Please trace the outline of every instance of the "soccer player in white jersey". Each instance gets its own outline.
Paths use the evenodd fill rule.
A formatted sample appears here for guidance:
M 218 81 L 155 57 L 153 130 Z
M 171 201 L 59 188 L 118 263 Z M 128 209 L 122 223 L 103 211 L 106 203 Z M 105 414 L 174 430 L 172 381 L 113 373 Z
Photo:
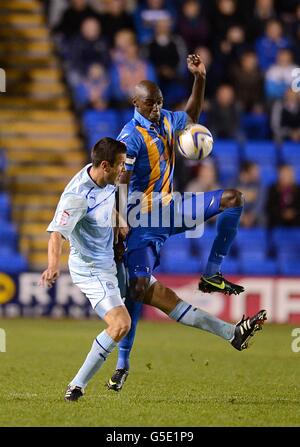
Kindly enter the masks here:
M 116 276 L 116 267 L 114 259 L 113 244 L 114 235 L 112 224 L 112 217 L 115 204 L 115 198 L 116 186 L 124 169 L 126 154 L 126 147 L 123 143 L 111 138 L 103 138 L 97 142 L 92 151 L 92 162 L 75 175 L 66 187 L 59 201 L 54 218 L 46 230 L 51 233 L 48 246 L 48 266 L 41 276 L 40 285 L 51 287 L 60 275 L 59 264 L 64 240 L 68 239 L 70 243 L 69 270 L 73 281 L 87 297 L 95 311 L 107 324 L 107 328 L 97 335 L 83 364 L 76 375 L 68 385 L 65 396 L 66 401 L 77 401 L 84 393 L 84 389 L 91 378 L 100 369 L 107 357 L 120 340 L 126 335 L 130 328 L 131 322 L 130 317 L 121 297 Z M 126 233 L 126 226 L 117 231 Z

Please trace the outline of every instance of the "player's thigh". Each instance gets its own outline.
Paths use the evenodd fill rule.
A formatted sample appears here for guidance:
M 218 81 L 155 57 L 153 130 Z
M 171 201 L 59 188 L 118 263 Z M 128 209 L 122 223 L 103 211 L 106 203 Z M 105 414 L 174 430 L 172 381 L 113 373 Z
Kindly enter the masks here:
M 174 207 L 174 223 L 171 234 L 173 235 L 187 231 L 192 230 L 201 225 L 207 220 L 223 211 L 220 208 L 221 200 L 224 190 L 216 190 L 212 191 L 199 193 L 186 193 L 181 195 L 181 205 Z
M 124 307 L 124 303 L 121 297 L 120 290 L 118 286 L 118 282 L 116 277 L 114 274 L 104 273 L 102 274 L 100 273 L 96 276 L 92 276 L 88 279 L 85 278 L 85 280 L 76 282 L 76 284 L 89 300 L 93 308 L 99 317 L 103 319 L 106 314 L 112 309 L 116 307 L 120 306 Z
M 129 279 L 129 298 L 135 302 L 143 302 L 147 291 L 156 280 L 152 274 L 155 266 L 159 264 L 159 254 L 154 246 L 148 246 L 146 247 L 142 247 L 139 249 L 130 251 L 127 256 L 126 262 L 127 262 L 128 275 Z
M 205 221 L 216 215 L 220 214 L 223 211 L 220 209 L 222 196 L 224 192 L 223 188 L 218 190 L 206 192 L 204 194 L 204 221 Z
M 137 278 L 150 278 L 155 267 L 159 259 L 159 255 L 154 247 L 151 244 L 150 246 L 142 247 L 141 248 L 129 251 L 126 257 L 126 264 L 130 281 Z

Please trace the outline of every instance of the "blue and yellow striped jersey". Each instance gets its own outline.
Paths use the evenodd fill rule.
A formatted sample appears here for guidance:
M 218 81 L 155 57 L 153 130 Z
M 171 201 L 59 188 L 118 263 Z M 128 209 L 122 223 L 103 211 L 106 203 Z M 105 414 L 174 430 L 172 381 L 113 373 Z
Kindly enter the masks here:
M 126 124 L 117 138 L 127 145 L 126 170 L 133 171 L 129 187 L 129 194 L 136 192 L 140 192 L 144 194 L 142 211 L 151 211 L 153 202 L 153 193 L 160 193 L 160 199 L 165 206 L 172 200 L 173 184 L 173 178 L 175 158 L 174 145 L 176 131 L 182 130 L 186 127 L 188 116 L 186 112 L 173 112 L 161 109 L 161 117 L 159 125 L 152 123 L 135 110 L 133 119 Z

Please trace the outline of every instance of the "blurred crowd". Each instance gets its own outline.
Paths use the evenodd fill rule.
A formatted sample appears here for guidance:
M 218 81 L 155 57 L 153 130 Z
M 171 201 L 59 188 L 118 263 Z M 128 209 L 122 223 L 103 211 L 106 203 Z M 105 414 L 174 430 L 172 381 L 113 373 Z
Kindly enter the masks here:
M 125 0 L 78 0 L 62 1 L 50 0 L 46 3 L 48 20 L 61 58 L 74 100 L 74 106 L 82 118 L 83 128 L 90 148 L 99 137 L 106 135 L 117 136 L 121 128 L 132 116 L 131 96 L 136 83 L 145 78 L 158 82 L 164 95 L 164 108 L 182 109 L 190 93 L 193 80 L 186 67 L 186 55 L 198 52 L 206 66 L 207 74 L 205 105 L 199 121 L 211 130 L 215 139 L 231 139 L 243 143 L 250 140 L 272 140 L 279 146 L 286 141 L 300 144 L 300 0 L 147 0 L 143 1 Z M 274 183 L 266 184 L 261 177 L 260 167 L 255 163 L 241 159 L 238 178 L 234 179 L 235 185 L 245 193 L 246 206 L 242 224 L 249 227 L 256 225 L 300 225 L 300 196 L 299 179 L 292 165 L 278 166 L 278 177 Z M 200 165 L 181 160 L 175 174 L 177 190 L 204 191 L 222 187 L 215 162 L 208 160 Z
M 51 25 L 67 70 L 69 82 L 72 87 L 77 107 L 83 110 L 90 108 L 98 110 L 129 107 L 133 86 L 141 79 L 147 78 L 158 82 L 164 92 L 166 108 L 177 108 L 185 101 L 190 91 L 192 80 L 187 71 L 185 62 L 187 54 L 193 52 L 200 54 L 207 68 L 206 102 L 201 122 L 206 123 L 216 137 L 257 139 L 273 137 L 279 140 L 283 138 L 300 141 L 300 102 L 297 93 L 297 75 L 300 90 L 300 55 L 300 0 L 294 0 L 184 0 L 180 1 L 154 0 L 131 2 L 124 0 L 96 1 L 70 0 Z M 50 3 L 54 8 L 56 1 Z

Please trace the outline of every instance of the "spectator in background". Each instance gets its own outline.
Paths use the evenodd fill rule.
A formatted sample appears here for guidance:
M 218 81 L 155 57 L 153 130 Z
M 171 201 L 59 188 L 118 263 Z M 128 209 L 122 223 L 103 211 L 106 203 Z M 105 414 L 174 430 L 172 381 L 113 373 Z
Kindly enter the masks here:
M 126 11 L 126 0 L 111 0 L 107 2 L 107 8 L 104 14 L 101 14 L 100 17 L 103 28 L 103 33 L 107 38 L 110 45 L 113 45 L 115 35 L 119 30 L 124 29 L 129 29 L 135 31 L 134 21 L 132 15 Z
M 208 127 L 216 138 L 239 138 L 240 109 L 236 102 L 235 94 L 232 86 L 223 83 L 217 90 L 215 100 L 212 102 L 207 118 Z
M 260 177 L 260 173 L 258 165 L 252 162 L 244 162 L 241 166 L 238 184 L 238 188 L 242 193 L 245 199 L 245 202 L 243 212 L 241 216 L 241 225 L 247 227 L 251 227 L 265 223 L 264 222 L 263 207 L 264 205 L 265 191 L 261 183 Z
M 265 34 L 261 37 L 257 39 L 256 44 L 256 50 L 258 57 L 259 63 L 262 70 L 266 71 L 271 65 L 275 63 L 277 56 L 279 50 L 285 48 L 289 48 L 290 44 L 288 39 L 283 35 L 283 29 L 281 23 L 277 20 L 272 19 L 272 20 L 267 21 L 265 29 Z
M 268 219 L 268 223 L 269 227 L 280 226 L 300 226 L 300 187 L 295 182 L 294 168 L 288 165 L 282 165 L 279 170 L 279 175 L 278 182 L 270 187 L 267 195 L 266 206 L 266 211 Z
M 153 39 L 154 33 L 154 28 L 156 23 L 161 20 L 171 17 L 175 18 L 175 13 L 172 7 L 172 3 L 165 0 L 146 0 L 142 5 L 138 7 L 135 13 L 135 24 L 137 32 L 138 37 L 138 41 L 143 44 L 147 44 Z
M 238 11 L 238 5 L 236 0 L 217 0 L 216 4 L 216 8 L 213 13 L 211 19 L 212 39 L 218 44 L 219 42 L 224 40 L 229 29 L 234 26 L 241 26 L 241 17 Z
M 274 5 L 274 0 L 255 0 L 255 3 L 253 12 L 245 17 L 246 26 L 247 32 L 247 39 L 251 42 L 255 42 L 260 36 L 264 34 L 264 30 L 267 23 L 269 21 L 272 19 L 277 19 L 276 11 Z
M 299 0 L 276 0 L 276 7 L 277 9 L 280 13 L 283 18 L 284 22 L 286 22 L 291 19 L 291 17 L 294 13 L 296 6 L 299 5 Z
M 60 21 L 54 29 L 54 32 L 61 34 L 67 39 L 75 36 L 79 33 L 82 23 L 86 18 L 91 17 L 95 18 L 99 21 L 99 16 L 94 9 L 93 9 L 87 4 L 87 0 L 70 0 L 70 5 L 64 12 Z
M 123 52 L 125 51 L 127 46 L 134 44 L 136 44 L 136 36 L 134 32 L 132 30 L 128 29 L 121 29 L 115 34 L 114 39 L 114 45 L 111 51 L 112 60 L 115 62 L 122 60 L 123 56 Z
M 214 97 L 216 90 L 220 84 L 221 80 L 221 74 L 220 69 L 217 63 L 215 58 L 213 58 L 212 54 L 209 48 L 203 46 L 199 46 L 194 49 L 193 53 L 198 54 L 206 67 L 206 71 L 207 75 L 206 76 L 205 97 L 210 100 Z M 206 104 L 204 104 L 205 111 L 207 108 Z
M 197 168 L 197 174 L 195 178 L 188 182 L 186 186 L 185 191 L 194 193 L 199 192 L 206 192 L 221 189 L 221 185 L 218 182 L 218 175 L 215 163 L 211 158 L 207 158 L 200 163 Z M 215 224 L 217 218 L 213 217 L 205 224 L 210 225 Z
M 236 25 L 229 28 L 227 32 L 224 40 L 220 41 L 220 43 L 216 50 L 216 55 L 219 61 L 219 68 L 222 73 L 222 78 L 223 82 L 230 82 L 230 78 L 229 73 L 232 66 L 240 57 L 247 49 L 245 38 L 245 33 L 242 27 Z
M 155 35 L 153 41 L 149 44 L 148 49 L 149 60 L 155 67 L 161 89 L 164 91 L 164 99 L 167 106 L 173 105 L 186 97 L 185 87 L 183 83 L 183 73 L 185 70 L 185 63 L 187 54 L 185 45 L 181 37 L 174 34 L 172 34 L 172 25 L 171 18 L 166 18 L 158 21 L 155 25 Z
M 244 111 L 248 112 L 252 111 L 254 106 L 261 103 L 264 97 L 264 79 L 263 74 L 259 67 L 257 57 L 255 51 L 247 51 L 240 56 L 239 61 L 231 70 L 231 76 L 235 90 L 237 100 L 240 102 Z
M 132 32 L 123 30 L 116 34 L 115 39 L 116 43 L 113 52 L 113 63 L 111 69 L 112 95 L 117 107 L 125 108 L 131 106 L 131 99 L 135 85 L 138 84 L 141 80 L 146 79 L 156 82 L 156 74 L 153 66 L 148 62 L 139 56 L 139 50 L 137 45 L 135 42 L 135 37 Z M 124 35 L 125 39 L 120 38 Z
M 70 42 L 69 51 L 69 60 L 70 66 L 73 71 L 78 71 L 81 75 L 85 73 L 89 66 L 94 63 L 100 63 L 107 67 L 109 63 L 109 54 L 106 40 L 103 36 L 100 22 L 94 18 L 87 18 L 82 22 L 79 36 L 74 37 Z
M 282 49 L 278 51 L 276 63 L 272 65 L 267 71 L 265 77 L 265 91 L 267 99 L 271 101 L 283 98 L 285 93 L 291 85 L 293 80 L 292 71 L 297 67 L 294 62 L 293 57 L 293 53 L 288 49 Z
M 296 43 L 294 46 L 295 59 L 297 64 L 300 65 L 300 44 L 299 46 L 300 38 L 300 1 L 295 7 L 294 15 L 293 13 L 289 24 L 290 31 L 290 35 L 294 42 L 298 42 L 298 46 Z
M 93 108 L 99 110 L 106 109 L 109 102 L 110 96 L 110 83 L 108 79 L 107 73 L 104 66 L 97 63 L 93 63 L 88 69 L 86 77 L 82 78 L 76 87 L 74 91 L 74 96 L 75 102 L 79 110 L 83 110 L 87 108 Z
M 271 125 L 274 137 L 279 142 L 286 139 L 298 142 L 300 142 L 300 93 L 295 92 L 291 89 L 288 89 L 285 94 L 283 100 L 276 101 L 272 108 L 271 119 Z
M 202 11 L 202 5 L 199 1 L 195 0 L 185 0 L 182 5 L 182 13 L 178 16 L 177 32 L 184 40 L 188 50 L 188 52 L 192 52 L 197 46 L 202 45 L 208 45 L 210 37 L 210 29 L 209 22 L 207 18 Z
M 245 137 L 249 139 L 263 139 L 267 137 L 269 133 L 268 118 L 263 104 L 264 96 L 264 79 L 263 74 L 258 65 L 258 60 L 255 52 L 251 51 L 246 51 L 240 58 L 238 64 L 233 65 L 231 72 L 231 77 L 235 90 L 237 100 L 241 107 L 243 113 L 241 123 Z
M 217 173 L 216 169 L 215 164 L 211 158 L 207 158 L 198 165 L 197 174 L 196 178 L 193 179 L 187 184 L 186 189 L 187 192 L 205 192 L 219 189 L 221 188 L 218 182 L 217 177 Z

